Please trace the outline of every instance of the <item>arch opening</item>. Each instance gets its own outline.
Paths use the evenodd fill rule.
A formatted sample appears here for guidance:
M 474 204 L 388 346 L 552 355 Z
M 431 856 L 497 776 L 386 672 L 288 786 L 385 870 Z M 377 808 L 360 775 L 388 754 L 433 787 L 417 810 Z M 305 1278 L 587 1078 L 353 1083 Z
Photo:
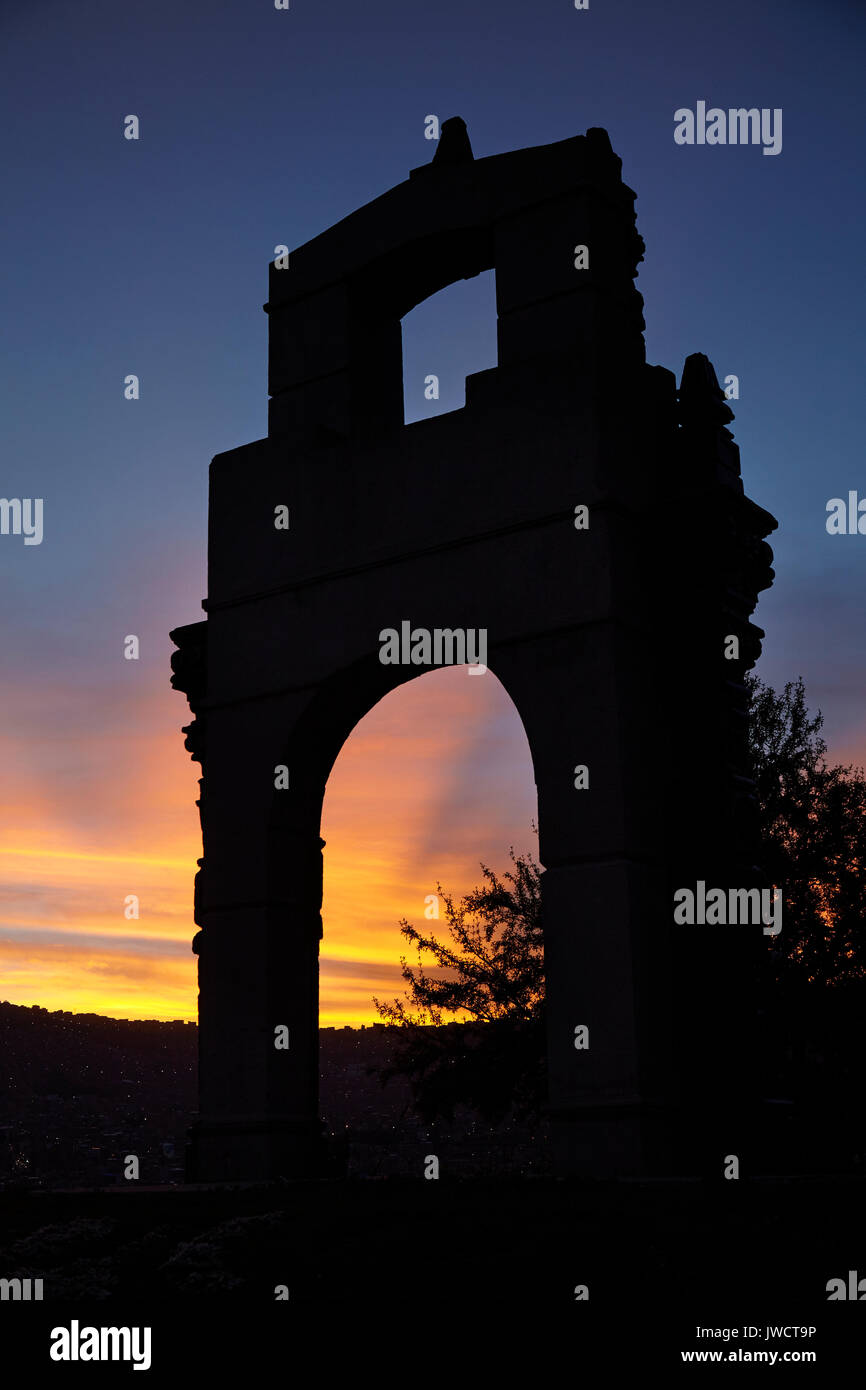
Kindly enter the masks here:
M 520 716 L 507 691 L 491 671 L 470 680 L 466 666 L 426 672 L 389 692 L 358 722 L 337 757 L 326 785 L 322 819 L 324 850 L 323 934 L 320 959 L 320 1108 L 329 1142 L 347 1171 L 360 1174 L 413 1173 L 418 1151 L 418 1116 L 413 1116 L 408 1082 L 401 1076 L 384 1088 L 367 1067 L 381 1068 L 393 1054 L 396 1032 L 384 1023 L 373 1001 L 390 1002 L 407 994 L 398 959 L 403 955 L 415 966 L 415 951 L 400 932 L 401 921 L 452 946 L 444 894 L 456 901 L 483 883 L 482 863 L 501 874 L 512 867 L 509 850 L 538 859 L 535 840 L 536 794 L 529 745 Z M 484 1138 L 463 1107 L 448 1134 L 449 1153 L 457 1151 L 463 1166 L 476 1161 Z M 427 957 L 424 972 L 440 974 Z
M 465 402 L 465 380 L 467 376 L 498 366 L 495 272 L 491 269 L 456 281 L 426 298 L 402 317 L 402 329 L 404 424 L 409 424 L 464 407 Z

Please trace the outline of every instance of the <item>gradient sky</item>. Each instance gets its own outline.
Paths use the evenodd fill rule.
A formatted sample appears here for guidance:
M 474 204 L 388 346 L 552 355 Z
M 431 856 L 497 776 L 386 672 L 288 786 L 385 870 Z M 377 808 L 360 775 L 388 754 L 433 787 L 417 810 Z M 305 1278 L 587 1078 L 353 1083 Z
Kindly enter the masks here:
M 196 768 L 182 747 L 185 700 L 170 689 L 170 628 L 200 619 L 205 580 L 207 465 L 212 455 L 266 434 L 266 270 L 278 242 L 295 248 L 431 159 L 424 117 L 463 115 L 478 157 L 606 127 L 637 199 L 649 360 L 679 372 L 686 354 L 700 350 L 741 382 L 734 427 L 748 493 L 777 517 L 775 586 L 756 611 L 767 636 L 760 674 L 774 685 L 802 673 L 811 705 L 822 708 L 832 755 L 866 762 L 866 536 L 828 536 L 826 501 L 866 487 L 864 460 L 863 90 L 865 7 L 839 0 L 707 4 L 596 0 L 582 13 L 568 0 L 441 0 L 436 4 L 296 0 L 282 13 L 269 0 L 1 1 L 0 27 L 4 216 L 0 239 L 4 333 L 1 496 L 44 498 L 44 543 L 0 535 L 3 673 L 0 717 L 0 998 L 133 1017 L 194 1017 L 192 879 L 199 850 Z M 322 979 L 323 1022 L 371 1019 L 370 997 L 399 989 L 400 915 L 422 922 L 425 893 L 473 886 L 479 859 L 504 867 L 508 846 L 531 848 L 534 793 L 524 731 L 497 681 L 433 672 L 390 696 L 361 723 L 339 758 L 325 798 L 326 884 Z M 406 419 L 461 406 L 465 374 L 496 364 L 491 273 L 450 288 L 404 321 Z M 783 108 L 783 150 L 774 158 L 753 147 L 679 147 L 673 139 L 675 108 L 708 105 Z M 440 375 L 441 400 L 423 401 L 424 376 Z M 123 660 L 125 634 L 141 637 L 141 660 Z M 140 117 L 141 140 L 123 140 L 123 116 Z M 141 400 L 124 401 L 123 378 L 140 375 Z M 141 896 L 140 920 L 123 919 L 127 894 Z

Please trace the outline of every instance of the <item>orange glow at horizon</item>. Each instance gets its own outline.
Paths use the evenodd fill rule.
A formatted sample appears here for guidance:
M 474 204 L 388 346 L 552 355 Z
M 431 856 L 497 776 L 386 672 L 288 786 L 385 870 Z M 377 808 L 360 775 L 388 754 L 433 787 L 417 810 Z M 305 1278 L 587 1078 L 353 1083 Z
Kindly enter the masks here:
M 519 717 L 502 685 L 490 674 L 469 678 L 466 667 L 430 672 L 385 697 L 356 728 L 337 760 L 326 789 L 322 825 L 325 860 L 320 1018 L 322 1022 L 368 1023 L 378 1019 L 371 997 L 386 1001 L 405 992 L 399 962 L 408 947 L 398 928 L 402 917 L 427 931 L 447 934 L 443 911 L 438 922 L 425 919 L 426 899 L 441 887 L 459 896 L 481 882 L 480 860 L 500 870 L 508 866 L 508 848 L 534 849 L 535 791 L 528 745 Z
M 161 691 L 139 701 L 135 733 L 107 728 L 96 737 L 88 728 L 90 692 L 74 693 L 56 775 L 34 777 L 23 738 L 0 737 L 8 775 L 0 811 L 7 827 L 0 859 L 0 997 L 14 1003 L 118 1017 L 195 1020 L 197 1011 L 196 958 L 191 951 L 193 879 L 201 846 L 196 800 L 200 770 L 183 751 L 181 697 Z M 481 881 L 479 861 L 505 869 L 509 847 L 536 852 L 530 823 L 535 817 L 535 795 L 526 736 L 509 698 L 493 674 L 470 678 L 464 667 L 429 672 L 389 695 L 370 712 L 348 739 L 328 780 L 323 815 L 325 882 L 320 977 L 320 1020 L 323 1025 L 367 1024 L 379 1018 L 372 1001 L 402 995 L 400 917 L 445 933 L 445 924 L 425 920 L 425 899 L 437 886 L 459 895 Z M 131 893 L 141 901 L 139 919 L 125 919 L 124 902 Z

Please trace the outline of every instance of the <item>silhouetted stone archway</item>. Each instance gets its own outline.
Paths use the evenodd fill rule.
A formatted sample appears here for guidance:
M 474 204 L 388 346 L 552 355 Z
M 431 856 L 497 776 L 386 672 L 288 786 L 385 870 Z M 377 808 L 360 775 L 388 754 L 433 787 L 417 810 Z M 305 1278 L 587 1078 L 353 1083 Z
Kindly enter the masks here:
M 642 301 L 632 282 L 644 247 L 635 230 L 633 200 L 604 131 L 474 162 L 462 122 L 446 123 L 434 162 L 270 268 L 269 438 L 217 456 L 211 466 L 207 621 L 175 630 L 174 685 L 186 692 L 194 715 L 186 745 L 200 762 L 203 857 L 195 888 L 200 998 L 200 1116 L 193 1138 L 193 1176 L 203 1180 L 309 1174 L 317 1164 L 317 1000 L 322 875 L 321 806 L 329 769 L 352 728 L 387 692 L 418 673 L 418 667 L 381 664 L 379 632 L 409 620 L 414 628 L 486 630 L 490 666 L 511 696 L 526 730 L 537 783 L 548 987 L 550 1110 L 561 1172 L 642 1173 L 671 1163 L 671 1118 L 691 1083 L 676 1063 L 677 1027 L 688 1026 L 715 1095 L 730 1089 L 738 1068 L 712 1044 L 724 1012 L 724 988 L 708 998 L 705 971 L 734 991 L 747 976 L 754 938 L 693 938 L 685 968 L 672 920 L 672 887 L 696 879 L 747 883 L 755 871 L 742 678 L 759 653 L 762 632 L 749 621 L 760 590 L 773 580 L 766 537 L 776 522 L 744 496 L 726 401 L 706 357 L 689 357 L 679 391 L 671 372 L 644 363 Z M 400 319 L 412 306 L 456 279 L 494 268 L 497 288 L 499 366 L 468 378 L 465 408 L 403 427 Z M 289 1051 L 274 1048 L 274 1027 L 290 1028 Z M 574 1049 L 575 1027 L 590 1028 L 590 1049 Z M 575 766 L 588 767 L 589 788 L 576 788 Z M 740 655 L 725 659 L 725 637 L 734 634 Z M 274 789 L 278 766 L 288 768 L 288 788 Z M 289 508 L 289 529 L 274 525 L 280 508 Z

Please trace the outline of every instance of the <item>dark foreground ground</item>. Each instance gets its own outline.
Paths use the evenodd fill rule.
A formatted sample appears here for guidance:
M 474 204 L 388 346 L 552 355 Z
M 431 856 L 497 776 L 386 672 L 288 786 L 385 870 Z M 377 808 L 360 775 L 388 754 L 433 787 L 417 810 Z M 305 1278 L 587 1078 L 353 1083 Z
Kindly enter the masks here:
M 77 1369 L 48 1362 L 49 1329 L 77 1317 L 80 1323 L 153 1326 L 154 1366 L 188 1380 L 211 1357 L 222 1366 L 289 1344 L 298 1349 L 313 1337 L 359 1321 L 385 1339 L 398 1328 L 417 1327 L 430 1357 L 442 1339 L 474 1335 L 495 1347 L 530 1347 L 551 1321 L 561 1324 L 585 1354 L 591 1346 L 608 1364 L 681 1365 L 681 1350 L 774 1347 L 780 1352 L 812 1349 L 825 1370 L 866 1341 L 866 1281 L 862 1301 L 828 1301 L 827 1280 L 866 1277 L 866 1215 L 862 1178 L 815 1178 L 728 1181 L 579 1183 L 547 1179 L 449 1182 L 399 1179 L 274 1184 L 258 1187 L 0 1194 L 0 1277 L 43 1278 L 44 1303 L 0 1302 L 0 1344 L 65 1380 Z M 696 1327 L 739 1329 L 739 1340 L 696 1338 Z M 88 1378 L 131 1373 L 131 1366 L 87 1366 Z M 287 1286 L 288 1300 L 276 1299 L 276 1286 Z M 575 1299 L 579 1285 L 587 1287 L 588 1298 Z

